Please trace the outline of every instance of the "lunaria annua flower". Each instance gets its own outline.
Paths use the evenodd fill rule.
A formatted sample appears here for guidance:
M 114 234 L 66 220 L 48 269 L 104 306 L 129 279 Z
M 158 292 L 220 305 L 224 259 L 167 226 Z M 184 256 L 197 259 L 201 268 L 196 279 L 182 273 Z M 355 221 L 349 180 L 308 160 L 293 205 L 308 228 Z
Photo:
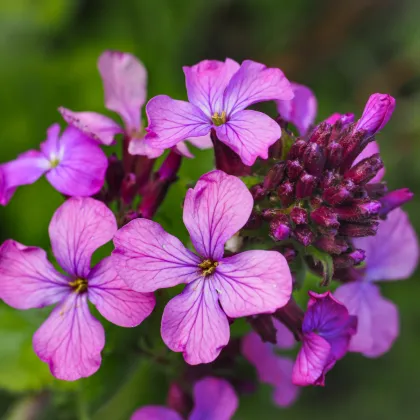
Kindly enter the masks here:
M 147 98 L 147 72 L 142 63 L 133 55 L 116 51 L 105 51 L 98 59 L 98 68 L 102 78 L 104 87 L 106 108 L 119 114 L 124 123 L 124 128 L 108 117 L 95 112 L 74 112 L 62 107 L 59 110 L 66 122 L 78 128 L 90 137 L 106 145 L 113 145 L 115 135 L 121 133 L 125 135 L 128 142 L 128 152 L 133 155 L 143 155 L 153 159 L 159 156 L 164 152 L 165 147 L 156 148 L 150 147 L 148 143 L 144 141 L 144 134 L 141 119 L 141 110 Z M 212 146 L 209 136 L 203 138 L 189 139 L 192 144 L 200 148 L 207 148 Z M 192 157 L 185 143 L 181 143 L 177 148 L 180 153 L 188 157 Z
M 193 392 L 194 404 L 192 411 L 188 417 L 188 420 L 230 420 L 236 411 L 238 404 L 238 398 L 233 388 L 230 383 L 223 379 L 212 377 L 205 377 L 194 384 Z M 137 410 L 130 419 L 133 420 L 183 420 L 182 416 L 174 410 L 169 408 L 158 406 L 146 406 Z
M 132 221 L 118 231 L 114 238 L 115 249 L 112 256 L 117 271 L 130 288 L 140 292 L 149 292 L 186 283 L 184 291 L 168 303 L 163 314 L 161 331 L 163 340 L 170 349 L 177 352 L 183 352 L 185 360 L 190 364 L 208 363 L 214 360 L 229 340 L 229 318 L 235 318 L 261 313 L 271 313 L 288 302 L 292 287 L 291 274 L 285 258 L 277 251 L 248 251 L 229 257 L 224 257 L 224 244 L 248 221 L 253 205 L 252 196 L 242 181 L 235 177 L 216 170 L 201 176 L 194 189 L 189 189 L 185 198 L 183 220 L 188 230 L 197 255 L 185 248 L 177 238 L 165 232 L 160 225 L 150 220 L 138 219 Z
M 205 60 L 191 67 L 184 67 L 189 102 L 175 100 L 165 95 L 160 95 L 151 99 L 145 107 L 149 122 L 146 139 L 151 147 L 168 148 L 187 138 L 208 135 L 213 129 L 218 139 L 239 155 L 245 165 L 252 165 L 258 156 L 267 159 L 269 147 L 281 137 L 281 129 L 275 121 L 263 113 L 244 109 L 255 103 L 272 100 L 289 100 L 294 96 L 289 82 L 279 69 L 269 68 L 262 64 L 247 59 L 240 65 L 232 59 L 226 59 L 226 61 Z
M 66 274 L 59 273 L 47 259 L 46 252 L 38 247 L 28 247 L 9 239 L 0 247 L 0 297 L 9 305 L 18 309 L 39 308 L 57 303 L 56 307 L 35 334 L 33 338 L 34 351 L 40 359 L 49 364 L 52 374 L 59 379 L 74 380 L 91 375 L 97 371 L 101 363 L 101 354 L 105 341 L 104 327 L 89 313 L 88 300 L 95 305 L 99 312 L 112 323 L 125 327 L 133 327 L 141 323 L 154 309 L 155 299 L 152 293 L 144 294 L 130 290 L 115 272 L 110 257 L 104 259 L 91 269 L 91 257 L 95 250 L 111 240 L 117 229 L 114 215 L 104 204 L 91 198 L 69 198 L 55 213 L 50 223 L 49 232 L 53 253 Z
M 3 180 L 0 192 L 0 204 L 6 205 L 18 186 L 32 184 L 45 174 L 47 179 L 52 186 L 64 195 L 73 196 L 90 196 L 96 194 L 101 188 L 104 182 L 105 174 L 108 164 L 107 157 L 96 142 L 74 127 L 67 127 L 60 137 L 60 128 L 59 124 L 54 124 L 47 131 L 47 140 L 41 144 L 40 151 L 31 150 L 19 155 L 17 159 L 1 165 Z
M 334 294 L 347 308 L 351 314 L 358 316 L 358 327 L 357 334 L 353 336 L 350 342 L 349 351 L 360 352 L 369 357 L 377 357 L 388 351 L 399 333 L 399 323 L 398 310 L 392 302 L 381 296 L 379 288 L 374 282 L 405 279 L 411 276 L 417 264 L 419 255 L 418 244 L 415 232 L 408 219 L 407 215 L 400 209 L 396 209 L 390 213 L 385 221 L 381 221 L 376 236 L 356 239 L 354 241 L 356 246 L 363 249 L 366 254 L 365 267 L 353 269 L 354 281 L 344 284 L 338 288 Z

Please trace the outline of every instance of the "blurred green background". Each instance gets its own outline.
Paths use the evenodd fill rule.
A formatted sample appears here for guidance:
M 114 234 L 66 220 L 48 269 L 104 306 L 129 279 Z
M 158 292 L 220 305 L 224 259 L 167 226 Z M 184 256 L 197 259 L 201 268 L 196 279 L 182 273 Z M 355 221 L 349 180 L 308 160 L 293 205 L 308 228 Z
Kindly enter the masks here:
M 47 126 L 60 120 L 57 108 L 61 105 L 77 110 L 104 111 L 102 87 L 95 62 L 104 49 L 115 49 L 135 53 L 149 70 L 149 97 L 162 93 L 181 99 L 186 97 L 182 68 L 207 58 L 243 60 L 249 58 L 282 68 L 289 79 L 306 84 L 315 91 L 319 102 L 319 120 L 336 111 L 361 113 L 367 97 L 374 92 L 388 92 L 398 99 L 393 118 L 379 138 L 387 171 L 386 178 L 391 188 L 407 187 L 420 193 L 420 24 L 420 2 L 416 0 L 311 0 L 120 0 L 2 0 L 0 4 L 0 117 L 1 161 L 7 161 L 44 140 Z M 146 403 L 162 403 L 167 395 L 163 370 L 138 360 L 129 350 L 142 333 L 142 326 L 130 331 L 114 327 L 102 320 L 107 330 L 107 345 L 101 370 L 91 378 L 74 383 L 65 383 L 52 379 L 46 366 L 36 358 L 31 349 L 31 336 L 48 311 L 17 311 L 0 305 L 0 415 L 9 420 L 30 420 L 31 413 L 39 412 L 42 419 L 123 420 L 137 407 Z M 420 285 L 418 276 L 404 282 L 383 285 L 383 293 L 399 305 L 401 316 L 401 336 L 389 353 L 379 359 L 371 360 L 352 354 L 339 363 L 328 376 L 326 389 L 304 389 L 298 402 L 290 409 L 278 409 L 271 402 L 270 389 L 263 386 L 256 394 L 242 398 L 236 419 L 397 419 L 420 419 L 420 306 L 418 302 Z M 43 179 L 34 185 L 20 188 L 8 206 L 0 209 L 0 240 L 11 237 L 25 244 L 49 248 L 47 226 L 54 211 L 63 199 Z M 181 200 L 187 183 L 212 167 L 212 153 L 196 151 L 197 158 L 183 163 L 180 183 L 174 186 L 158 216 L 169 231 L 180 233 Z M 417 230 L 420 226 L 418 196 L 406 207 Z M 158 327 L 159 320 L 153 319 L 147 328 Z

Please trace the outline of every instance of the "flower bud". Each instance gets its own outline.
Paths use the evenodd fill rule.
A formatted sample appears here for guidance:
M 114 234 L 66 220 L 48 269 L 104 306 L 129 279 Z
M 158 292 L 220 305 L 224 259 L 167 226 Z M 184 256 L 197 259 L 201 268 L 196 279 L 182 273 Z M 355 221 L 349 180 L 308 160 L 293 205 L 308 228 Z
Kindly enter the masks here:
M 295 207 L 291 210 L 290 214 L 290 217 L 293 222 L 297 225 L 303 224 L 307 224 L 308 222 L 308 217 L 307 210 L 304 209 L 300 207 Z
M 128 173 L 124 178 L 121 185 L 121 197 L 124 202 L 124 203 L 129 204 L 133 199 L 136 193 L 136 178 L 134 174 L 132 173 Z
M 323 148 L 316 143 L 309 143 L 304 153 L 303 160 L 306 171 L 310 174 L 315 176 L 319 176 L 321 175 L 325 165 L 326 157 L 324 153 Z
M 309 246 L 315 239 L 315 235 L 307 225 L 299 225 L 294 229 L 293 233 L 295 237 L 301 244 L 305 246 Z
M 270 236 L 271 236 L 273 240 L 278 241 L 284 240 L 288 238 L 290 235 L 290 228 L 288 224 L 288 220 L 287 216 L 283 215 L 280 215 L 271 221 L 269 226 Z
M 303 168 L 301 164 L 298 160 L 288 160 L 287 163 L 287 172 L 288 176 L 291 181 L 296 181 L 303 170 Z
M 382 206 L 380 212 L 380 216 L 383 217 L 396 208 L 401 206 L 412 199 L 415 195 L 407 188 L 402 188 L 404 189 L 397 190 L 390 192 L 380 199 Z
M 382 94 L 376 93 L 371 95 L 366 105 L 363 113 L 356 125 L 355 130 L 365 130 L 370 136 L 381 130 L 389 120 L 395 108 L 395 99 L 391 96 L 387 94 Z
M 364 159 L 348 170 L 344 173 L 344 178 L 352 180 L 355 184 L 364 185 L 376 176 L 377 172 L 384 166 L 379 154 L 376 154 Z
M 314 129 L 309 139 L 309 143 L 315 143 L 319 145 L 319 146 L 326 147 L 329 141 L 332 131 L 332 126 L 326 122 L 322 122 Z
M 289 151 L 288 156 L 287 158 L 290 160 L 302 158 L 305 150 L 307 146 L 307 142 L 304 140 L 298 140 L 294 142 Z
M 279 187 L 277 192 L 280 200 L 282 204 L 284 207 L 288 207 L 294 200 L 294 184 L 288 181 L 286 181 Z
M 261 337 L 262 341 L 271 343 L 276 344 L 276 334 L 277 332 L 273 322 L 272 316 L 267 314 L 263 314 L 261 315 L 256 315 L 248 317 L 247 320 L 250 324 L 253 330 L 257 332 L 260 337 Z
M 255 201 L 259 201 L 264 199 L 267 193 L 267 190 L 260 184 L 256 184 L 250 188 L 250 191 L 254 200 Z
M 353 123 L 354 119 L 354 114 L 349 113 L 343 114 L 338 113 L 334 113 L 324 121 L 332 125 L 338 125 L 342 128 L 344 128 L 350 124 Z
M 351 267 L 355 265 L 360 264 L 365 258 L 365 251 L 364 251 L 360 249 L 357 249 L 347 254 L 342 254 L 338 256 L 334 256 L 333 259 L 334 269 L 341 269 Z
M 346 251 L 349 247 L 349 245 L 345 239 L 334 236 L 329 236 L 326 235 L 322 236 L 316 241 L 315 246 L 320 249 L 330 254 L 340 254 Z
M 341 165 L 343 157 L 343 147 L 338 143 L 334 142 L 330 144 L 329 144 L 327 148 L 327 158 L 326 167 L 329 169 L 337 168 Z
M 266 209 L 262 210 L 261 215 L 263 219 L 264 220 L 269 221 L 275 218 L 276 216 L 283 215 L 284 213 L 281 209 L 269 208 L 270 209 Z
M 330 228 L 338 228 L 339 224 L 336 213 L 330 207 L 322 206 L 311 212 L 310 216 L 313 221 L 318 224 Z
M 333 206 L 343 203 L 346 200 L 353 196 L 352 195 L 350 191 L 345 187 L 343 185 L 339 185 L 339 186 L 330 187 L 325 190 L 323 194 L 323 199 L 329 204 Z
M 340 225 L 339 232 L 340 234 L 351 237 L 359 237 L 372 236 L 376 234 L 378 227 L 379 223 L 373 220 L 366 223 L 343 223 Z
M 297 254 L 296 250 L 292 248 L 288 247 L 287 247 L 280 253 L 282 253 L 288 263 L 290 263 L 296 258 Z
M 276 163 L 268 172 L 264 179 L 263 186 L 266 190 L 270 190 L 275 189 L 278 187 L 284 176 L 285 170 L 286 167 L 284 162 L 279 162 L 281 163 Z
M 304 173 L 297 182 L 296 187 L 296 198 L 298 199 L 302 199 L 308 197 L 312 195 L 316 185 L 317 179 L 312 175 L 305 173 Z
M 261 225 L 263 220 L 261 215 L 253 211 L 250 216 L 246 224 L 244 225 L 244 229 L 257 229 L 262 226 Z
M 376 201 L 369 201 L 365 202 L 360 202 L 362 203 L 354 202 L 348 206 L 335 207 L 334 210 L 340 220 L 349 221 L 357 221 L 378 214 L 381 208 L 380 202 Z

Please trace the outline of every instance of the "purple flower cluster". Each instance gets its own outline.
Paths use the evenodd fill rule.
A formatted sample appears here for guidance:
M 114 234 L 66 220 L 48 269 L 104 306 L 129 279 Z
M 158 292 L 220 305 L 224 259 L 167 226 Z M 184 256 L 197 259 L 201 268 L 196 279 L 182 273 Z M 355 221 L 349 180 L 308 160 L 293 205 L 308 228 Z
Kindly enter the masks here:
M 16 160 L 0 165 L 0 203 L 6 206 L 18 186 L 33 183 L 44 174 L 53 187 L 65 196 L 65 201 L 53 214 L 49 229 L 52 251 L 61 271 L 48 262 L 46 251 L 7 239 L 0 247 L 0 298 L 17 310 L 57 305 L 32 338 L 35 352 L 57 378 L 70 381 L 94 374 L 99 368 L 106 338 L 103 326 L 89 311 L 89 300 L 106 320 L 123 327 L 136 327 L 153 312 L 157 298 L 164 308 L 161 318 L 161 336 L 169 350 L 182 353 L 186 364 L 171 388 L 168 407 L 146 406 L 138 409 L 131 419 L 230 419 L 238 406 L 238 397 L 252 380 L 235 368 L 243 358 L 254 366 L 259 381 L 274 387 L 273 401 L 280 406 L 292 405 L 299 393 L 299 386 L 324 385 L 326 373 L 350 350 L 374 358 L 389 350 L 399 331 L 397 306 L 381 296 L 376 281 L 409 278 L 418 263 L 417 236 L 400 206 L 413 197 L 408 188 L 389 192 L 383 180 L 384 168 L 374 136 L 389 120 L 396 104 L 390 95 L 372 94 L 359 121 L 350 114 L 335 114 L 313 128 L 318 103 L 309 88 L 288 81 L 281 70 L 248 60 L 240 65 L 234 61 L 204 61 L 184 69 L 189 102 L 175 100 L 160 94 L 146 104 L 148 127 L 143 129 L 140 111 L 146 101 L 146 71 L 142 63 L 130 54 L 108 51 L 102 54 L 97 65 L 103 80 L 106 108 L 120 115 L 123 126 L 96 112 L 75 112 L 60 107 L 60 113 L 68 124 L 60 137 L 60 126 L 53 124 L 40 148 L 21 154 Z M 184 140 L 202 149 L 214 146 L 216 169 L 202 175 L 186 193 L 183 205 L 183 220 L 192 244 L 187 247 L 152 219 L 176 178 L 183 157 L 193 157 Z M 322 264 L 325 275 L 342 283 L 334 291 L 310 292 L 305 312 L 296 302 L 308 268 L 316 274 Z M 270 99 L 276 101 L 279 116 L 275 119 L 247 107 Z M 230 338 L 230 324 L 240 317 L 248 321 L 249 332 L 241 338 Z M 113 239 L 114 251 L 93 267 L 90 260 L 95 251 Z M 100 146 L 122 143 L 122 158 L 114 154 L 107 158 Z M 294 349 L 297 340 L 300 344 L 295 360 L 276 351 Z M 171 300 L 157 290 L 177 288 Z M 246 174 L 259 181 L 248 189 L 249 179 L 239 177 Z M 295 124 L 300 136 L 295 138 L 287 124 Z M 167 153 L 155 172 L 156 158 Z M 226 370 L 217 370 L 219 362 Z

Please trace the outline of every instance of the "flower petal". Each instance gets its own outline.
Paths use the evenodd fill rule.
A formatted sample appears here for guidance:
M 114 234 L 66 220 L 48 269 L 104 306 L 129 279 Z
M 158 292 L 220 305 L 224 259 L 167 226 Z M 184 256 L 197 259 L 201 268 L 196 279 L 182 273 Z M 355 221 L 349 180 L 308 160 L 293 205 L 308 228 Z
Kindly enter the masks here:
M 280 69 L 274 68 L 269 68 L 262 64 L 249 60 L 245 60 L 241 65 L 239 70 L 232 77 L 224 93 L 223 110 L 230 116 L 239 111 L 243 110 L 253 104 L 260 102 L 274 100 L 291 100 L 294 95 L 291 85 Z
M 0 248 L 0 297 L 9 305 L 18 309 L 26 309 L 51 305 L 61 300 L 70 290 L 67 279 L 55 270 L 51 263 L 47 259 L 46 251 L 36 247 L 27 247 L 13 240 L 6 240 Z
M 172 351 L 182 352 L 186 362 L 192 365 L 203 363 L 209 363 L 216 359 L 223 347 L 228 344 L 230 334 L 228 321 L 218 302 L 217 293 L 207 280 L 202 278 L 187 285 L 182 293 L 169 301 L 164 310 L 162 320 L 161 332 L 163 341 Z
M 281 322 L 276 319 L 273 319 L 273 323 L 275 328 L 276 328 L 277 333 L 276 334 L 276 347 L 282 349 L 290 349 L 294 348 L 296 344 L 296 340 L 290 330 Z
M 297 128 L 300 135 L 303 136 L 307 133 L 308 129 L 314 124 L 317 112 L 317 100 L 312 90 L 305 86 L 295 83 L 291 83 L 294 94 L 294 98 L 290 100 L 286 100 L 276 101 L 278 112 L 283 119 L 294 124 Z
M 155 296 L 151 293 L 144 294 L 136 292 L 128 288 L 118 275 L 113 265 L 111 257 L 107 257 L 95 266 L 89 274 L 88 281 L 88 295 L 89 299 L 106 319 L 115 324 L 124 327 L 133 327 L 138 325 L 146 318 L 150 315 L 155 305 Z
M 56 123 L 52 125 L 47 129 L 47 139 L 41 143 L 40 148 L 45 157 L 57 156 L 59 154 L 60 146 L 60 134 L 61 128 L 59 124 Z
M 217 261 L 222 258 L 226 241 L 242 228 L 247 221 L 251 213 L 253 205 L 253 197 L 243 182 L 235 176 L 228 175 L 222 171 L 215 170 L 200 177 L 195 187 L 187 192 L 184 204 L 183 221 L 190 234 L 193 245 L 199 254 L 203 257 Z
M 17 188 L 8 188 L 7 183 L 6 174 L 4 169 L 2 165 L 0 167 L 0 205 L 5 206 L 8 204 L 14 193 L 16 189 Z
M 105 343 L 105 336 L 103 326 L 90 314 L 87 302 L 87 294 L 70 293 L 63 303 L 56 307 L 47 319 L 36 332 L 33 338 L 34 351 L 41 360 L 49 364 L 51 372 L 56 378 L 64 380 L 71 381 L 90 376 L 98 370 L 101 363 L 101 352 Z
M 373 141 L 369 143 L 357 157 L 354 161 L 352 166 L 354 166 L 362 160 L 380 152 L 378 143 L 375 141 Z M 385 174 L 385 168 L 383 167 L 384 168 L 380 169 L 373 179 L 368 182 L 370 183 L 377 183 L 381 181 Z
M 331 365 L 330 354 L 331 346 L 325 339 L 314 333 L 308 333 L 303 340 L 302 346 L 298 354 L 293 368 L 292 379 L 293 383 L 300 386 L 317 385 L 324 385 L 325 377 L 326 372 L 333 367 L 334 361 Z
M 68 273 L 76 277 L 86 279 L 90 270 L 90 262 L 92 254 L 100 247 L 110 241 L 117 230 L 117 226 L 115 217 L 110 209 L 103 203 L 91 198 L 86 198 L 74 197 L 69 199 L 56 210 L 50 223 L 49 228 L 49 234 L 51 241 L 52 251 L 61 267 Z
M 97 193 L 103 185 L 105 177 L 105 173 L 108 165 L 108 161 L 106 156 L 97 143 L 97 142 L 89 138 L 79 130 L 69 125 L 62 134 L 60 146 L 62 155 L 59 164 L 48 172 L 46 176 L 49 182 L 60 192 L 65 195 L 72 196 L 89 196 Z
M 257 111 L 246 110 L 235 114 L 224 124 L 216 128 L 216 133 L 219 140 L 224 143 L 240 156 L 241 160 L 245 165 L 252 166 L 257 158 L 260 157 L 264 159 L 268 159 L 268 150 L 271 145 L 278 141 L 281 136 L 281 130 L 277 122 L 272 119 L 265 114 Z
M 213 147 L 213 143 L 209 134 L 204 136 L 196 137 L 189 138 L 186 140 L 194 146 L 200 149 L 208 149 Z
M 123 129 L 112 119 L 101 114 L 93 112 L 75 112 L 60 106 L 59 111 L 63 118 L 68 124 L 73 126 L 81 131 L 89 137 L 105 145 L 110 145 L 115 144 L 114 136 L 118 134 L 123 133 Z
M 179 142 L 190 137 L 204 136 L 210 132 L 211 126 L 209 118 L 197 107 L 187 102 L 183 101 L 175 100 L 165 95 L 160 95 L 151 99 L 146 106 L 146 110 L 149 124 L 146 130 L 148 132 L 146 139 L 152 147 L 164 149 L 174 146 Z
M 117 271 L 125 283 L 131 288 L 139 292 L 151 292 L 161 288 L 171 287 L 183 283 L 189 283 L 199 277 L 198 266 L 200 259 L 184 247 L 182 243 L 175 237 L 165 232 L 163 228 L 157 223 L 146 219 L 135 219 L 120 229 L 114 236 L 115 249 L 112 254 L 113 263 Z
M 379 289 L 376 285 L 369 283 L 358 281 L 340 286 L 335 292 L 335 296 L 346 305 L 349 313 L 358 317 L 358 327 L 356 335 L 353 336 L 350 342 L 349 350 L 355 352 L 359 352 L 369 357 L 378 357 L 388 351 L 399 334 L 399 320 L 398 311 L 395 305 L 390 301 L 381 296 Z
M 119 114 L 122 118 L 128 130 L 139 130 L 141 126 L 140 120 L 141 112 L 141 108 L 144 104 L 146 99 L 147 73 L 145 68 L 141 62 L 133 55 L 116 51 L 106 51 L 98 58 L 98 68 L 103 81 L 105 96 L 105 104 L 106 108 Z
M 228 258 L 224 258 L 219 264 L 214 275 L 220 302 L 223 309 L 229 317 L 234 318 L 262 313 L 272 313 L 289 301 L 292 290 L 292 277 L 286 260 L 278 251 L 246 251 Z
M 223 93 L 233 75 L 241 68 L 237 62 L 228 58 L 225 62 L 214 60 L 205 60 L 191 67 L 183 67 L 186 80 L 186 85 L 189 102 L 201 109 L 208 117 L 212 116 L 214 112 L 221 112 L 223 104 Z
M 130 139 L 128 148 L 128 152 L 132 155 L 137 155 L 146 156 L 150 159 L 156 158 L 160 156 L 164 153 L 164 149 L 160 149 L 151 147 L 148 143 L 143 137 L 141 138 L 134 137 Z
M 238 398 L 231 384 L 225 380 L 212 377 L 206 377 L 195 383 L 193 392 L 195 404 L 193 409 L 189 417 L 189 420 L 230 420 L 237 409 L 238 405 Z
M 175 411 L 171 409 L 166 407 L 156 406 L 146 406 L 137 410 L 132 416 L 130 420 L 182 420 L 182 417 Z
M 417 236 L 410 222 L 406 213 L 398 208 L 389 213 L 385 221 L 381 221 L 376 236 L 354 239 L 354 244 L 356 248 L 363 249 L 366 253 L 366 260 L 365 277 L 367 281 L 390 280 L 395 280 L 404 279 L 410 277 L 414 271 L 418 263 L 419 251 Z

